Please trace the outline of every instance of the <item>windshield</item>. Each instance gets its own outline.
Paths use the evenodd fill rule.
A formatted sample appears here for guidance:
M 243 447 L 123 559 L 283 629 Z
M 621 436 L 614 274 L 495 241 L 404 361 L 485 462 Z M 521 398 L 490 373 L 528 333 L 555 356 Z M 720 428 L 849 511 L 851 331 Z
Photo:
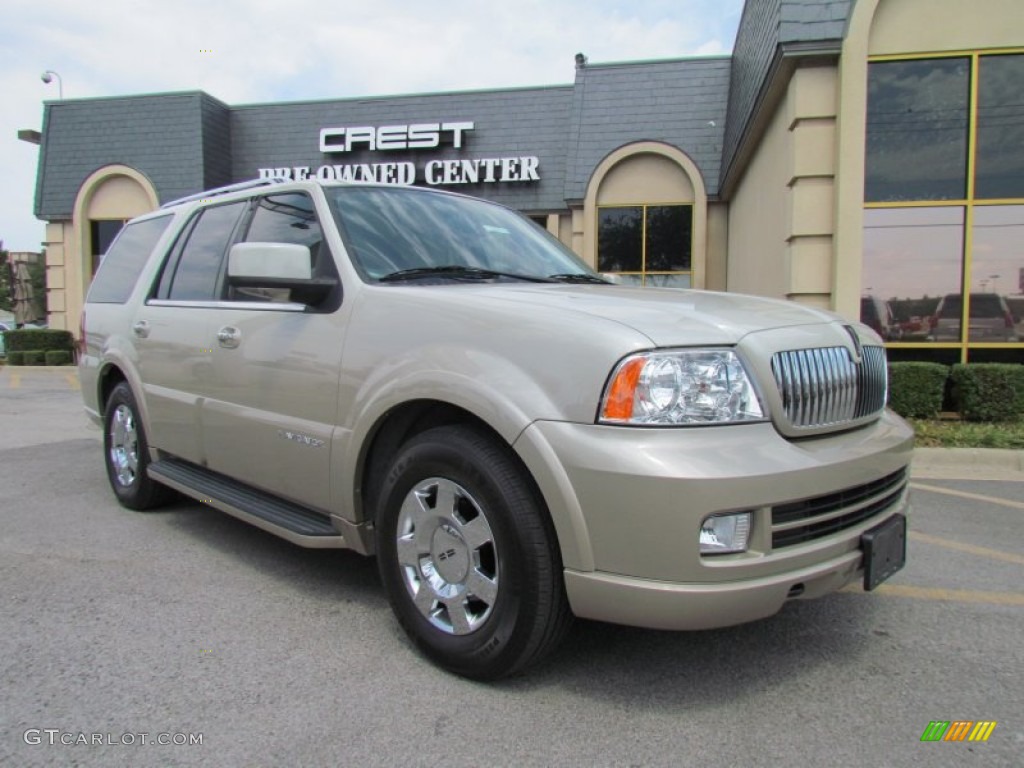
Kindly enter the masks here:
M 553 275 L 564 279 L 582 275 L 600 278 L 552 236 L 524 217 L 506 208 L 479 200 L 407 188 L 357 187 L 337 187 L 324 189 L 357 267 L 369 278 L 380 279 L 403 272 L 444 268 L 453 276 L 459 274 L 452 267 L 486 271 L 498 277 L 546 278 Z

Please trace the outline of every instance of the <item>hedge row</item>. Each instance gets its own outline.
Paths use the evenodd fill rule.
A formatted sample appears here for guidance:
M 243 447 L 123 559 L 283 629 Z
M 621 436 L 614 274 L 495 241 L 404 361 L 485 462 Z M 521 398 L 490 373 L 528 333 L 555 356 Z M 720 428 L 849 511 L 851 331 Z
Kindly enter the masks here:
M 1024 366 L 1011 364 L 958 364 L 951 367 L 933 363 L 917 362 L 903 362 L 889 364 L 890 378 L 889 406 L 902 416 L 917 418 L 935 418 L 946 404 L 968 421 L 1012 421 L 1024 417 Z
M 8 364 L 13 365 L 68 365 L 74 361 L 74 337 L 69 331 L 63 330 L 35 329 L 17 329 L 3 332 Z
M 28 350 L 11 352 L 7 356 L 7 362 L 13 366 L 21 365 L 30 366 L 36 365 L 55 366 L 69 365 L 73 362 L 71 352 L 64 350 Z
M 8 352 L 17 351 L 42 350 L 64 350 L 70 352 L 74 350 L 74 338 L 71 332 L 64 330 L 36 329 L 19 329 L 4 332 L 5 344 Z
M 949 367 L 940 364 L 923 362 L 903 362 L 889 364 L 890 379 L 889 384 L 889 406 L 902 416 L 916 418 L 935 418 L 942 409 L 946 384 L 950 372 Z

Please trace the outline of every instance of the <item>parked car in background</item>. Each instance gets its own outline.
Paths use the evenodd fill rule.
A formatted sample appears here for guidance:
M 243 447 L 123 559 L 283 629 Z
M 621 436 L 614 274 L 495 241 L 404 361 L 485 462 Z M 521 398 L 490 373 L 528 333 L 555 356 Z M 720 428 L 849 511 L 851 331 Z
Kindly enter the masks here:
M 1004 298 L 997 293 L 970 293 L 969 300 L 969 318 L 968 341 L 977 342 L 1016 342 L 1020 339 L 1016 329 L 1017 321 Z M 961 341 L 961 328 L 963 312 L 963 295 L 958 293 L 945 295 L 939 302 L 934 313 L 930 319 L 929 341 Z
M 893 312 L 889 303 L 875 296 L 868 295 L 861 298 L 860 320 L 885 340 L 891 340 L 894 332 Z

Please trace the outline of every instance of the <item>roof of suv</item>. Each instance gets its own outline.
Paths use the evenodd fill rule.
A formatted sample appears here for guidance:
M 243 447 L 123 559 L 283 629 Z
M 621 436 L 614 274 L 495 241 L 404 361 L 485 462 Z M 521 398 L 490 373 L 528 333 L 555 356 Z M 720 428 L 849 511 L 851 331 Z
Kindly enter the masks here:
M 324 188 L 347 187 L 372 187 L 394 189 L 397 185 L 369 182 L 325 181 L 314 179 L 296 180 L 277 177 L 269 177 L 249 180 L 207 190 L 163 203 L 155 213 L 192 204 L 197 206 L 209 202 L 214 198 L 223 196 L 227 199 L 246 196 L 240 193 L 250 193 L 279 185 L 295 188 L 302 188 L 312 185 Z M 451 191 L 418 187 L 400 187 L 407 189 L 415 189 L 421 192 L 456 197 L 467 197 Z

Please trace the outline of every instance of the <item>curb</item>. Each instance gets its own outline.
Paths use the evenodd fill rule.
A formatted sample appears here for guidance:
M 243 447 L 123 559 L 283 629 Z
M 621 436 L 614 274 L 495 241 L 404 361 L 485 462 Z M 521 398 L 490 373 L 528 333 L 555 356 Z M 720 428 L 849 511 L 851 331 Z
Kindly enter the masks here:
M 17 372 L 28 371 L 59 372 L 73 372 L 77 374 L 77 365 L 51 366 L 46 366 L 8 365 L 0 362 L 0 371 L 8 370 Z
M 912 469 L 912 476 L 957 479 L 1013 479 L 1024 480 L 1024 451 L 1009 449 L 977 448 L 915 448 Z

